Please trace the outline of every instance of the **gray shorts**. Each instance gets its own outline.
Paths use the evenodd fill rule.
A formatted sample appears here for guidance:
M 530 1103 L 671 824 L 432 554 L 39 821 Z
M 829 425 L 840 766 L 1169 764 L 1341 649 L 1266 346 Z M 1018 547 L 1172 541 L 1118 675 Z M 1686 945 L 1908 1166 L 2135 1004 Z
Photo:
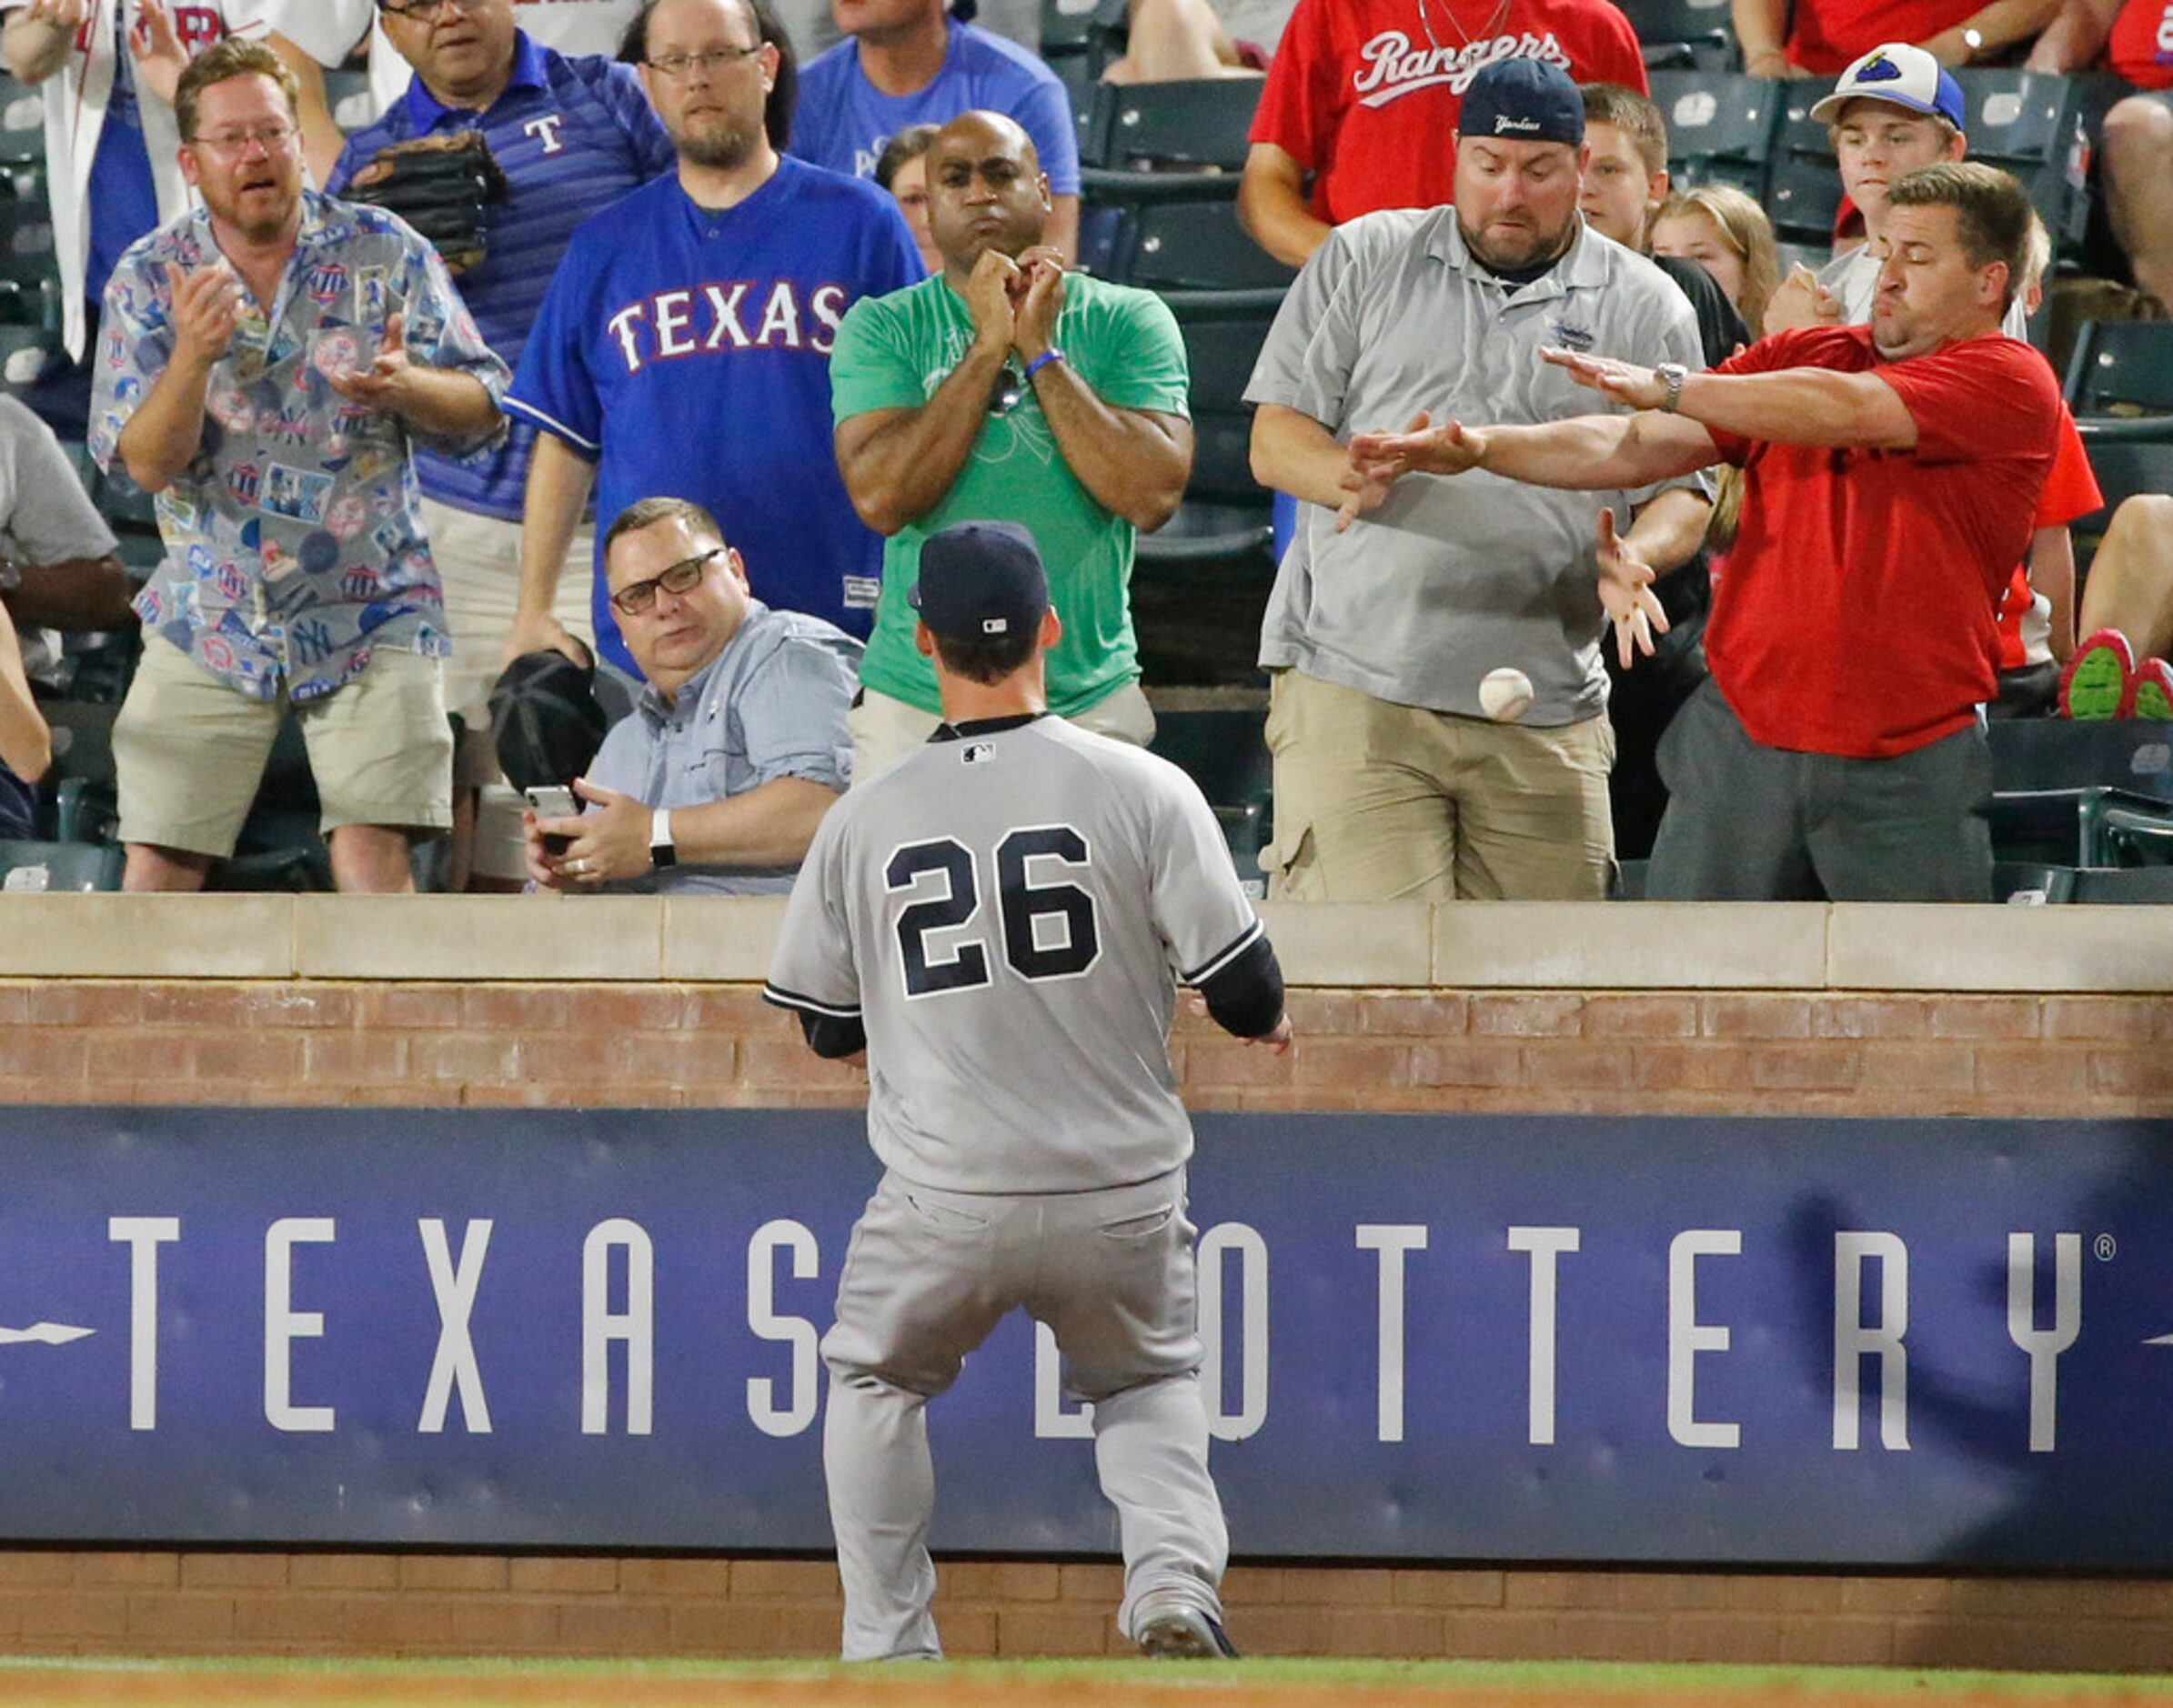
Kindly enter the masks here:
M 1714 681 L 1709 680 L 1680 710 L 1658 748 L 1658 763 L 1670 799 L 1654 847 L 1645 895 L 1654 900 L 1991 901 L 1992 859 L 1987 816 L 1993 787 L 1989 752 L 1982 728 L 1974 725 L 1910 752 L 1886 759 L 1852 759 L 1765 747 L 1750 737 Z
M 964 1359 L 1012 1308 L 1022 1308 L 1051 1329 L 1066 1361 L 1068 1394 L 1076 1402 L 1094 1402 L 1146 1382 L 1196 1371 L 1203 1356 L 1197 1329 L 1193 1228 L 1185 1215 L 1185 1170 L 1182 1168 L 1144 1182 L 1086 1192 L 1012 1196 L 937 1191 L 887 1172 L 854 1230 L 840 1281 L 836 1321 L 820 1344 L 825 1363 L 840 1379 L 868 1373 L 907 1392 L 932 1398 L 954 1382 Z

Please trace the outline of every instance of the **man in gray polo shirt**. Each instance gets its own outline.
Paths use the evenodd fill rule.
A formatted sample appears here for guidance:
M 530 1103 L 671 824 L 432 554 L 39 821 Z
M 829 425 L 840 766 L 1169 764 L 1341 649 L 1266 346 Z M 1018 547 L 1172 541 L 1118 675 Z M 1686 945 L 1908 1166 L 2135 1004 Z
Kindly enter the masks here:
M 1261 663 L 1274 674 L 1268 737 L 1275 759 L 1274 894 L 1297 900 L 1420 898 L 1600 899 L 1614 867 L 1606 779 L 1614 748 L 1605 712 L 1603 568 L 1621 587 L 1684 561 L 1702 537 L 1709 503 L 1696 478 L 1622 493 L 1560 494 L 1490 478 L 1474 487 L 1421 475 L 1361 484 L 1346 449 L 1351 437 L 1483 407 L 1493 417 L 1538 423 L 1583 412 L 1583 395 L 1535 353 L 1550 346 L 1700 368 L 1696 320 L 1682 292 L 1648 261 L 1584 226 L 1578 211 L 1584 115 L 1577 88 L 1558 67 L 1522 58 L 1487 65 L 1464 96 L 1453 207 L 1370 214 L 1335 229 L 1288 295 L 1251 381 L 1254 474 L 1303 501 L 1264 624 Z M 1521 722 L 1491 720 L 1480 706 L 1481 679 L 1500 668 L 1524 672 L 1534 693 Z
M 851 746 L 845 724 L 862 648 L 832 624 L 803 614 L 772 610 L 749 595 L 746 568 L 709 512 L 686 499 L 652 497 L 632 505 L 613 522 L 604 544 L 608 588 L 627 645 L 649 685 L 635 710 L 609 730 L 586 777 L 573 785 L 589 809 L 575 818 L 526 816 L 527 866 L 539 889 L 785 894 L 823 816 L 851 779 Z M 544 839 L 567 839 L 554 852 Z

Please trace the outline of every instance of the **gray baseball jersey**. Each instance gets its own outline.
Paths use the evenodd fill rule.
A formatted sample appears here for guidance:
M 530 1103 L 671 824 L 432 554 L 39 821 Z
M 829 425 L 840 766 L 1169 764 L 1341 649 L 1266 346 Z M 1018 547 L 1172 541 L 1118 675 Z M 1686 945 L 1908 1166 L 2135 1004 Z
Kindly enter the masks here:
M 1532 678 L 1536 697 L 1526 724 L 1554 727 L 1598 716 L 1606 700 L 1595 537 L 1597 510 L 1611 504 L 1622 527 L 1630 508 L 1667 486 L 1699 486 L 1697 476 L 1629 493 L 1555 491 L 1476 471 L 1454 478 L 1407 477 L 1374 511 L 1339 536 L 1333 511 L 1302 503 L 1295 535 L 1278 573 L 1263 628 L 1261 659 L 1397 703 L 1480 718 L 1479 682 L 1493 668 L 1514 664 Z M 1336 227 L 1310 259 L 1283 302 L 1245 393 L 1248 402 L 1278 404 L 1313 417 L 1342 443 L 1362 431 L 1401 431 L 1420 409 L 1476 424 L 1537 423 L 1599 412 L 1605 402 L 1539 358 L 1542 347 L 1559 346 L 1647 365 L 1667 359 L 1704 367 L 1695 314 L 1683 292 L 1650 262 L 1586 227 L 1549 273 L 1523 287 L 1498 279 L 1469 255 L 1451 208 L 1374 212 Z
M 1193 1141 L 1166 1050 L 1176 982 L 1198 983 L 1250 946 L 1263 929 L 1238 880 L 1212 813 L 1191 779 L 1160 758 L 1046 717 L 972 724 L 939 738 L 841 799 L 824 819 L 792 890 L 764 995 L 806 1013 L 861 1020 L 869 1040 L 870 1143 L 881 1160 L 903 1178 L 941 1190 L 985 1193 L 1068 1192 L 1116 1186 L 1162 1175 L 1189 1158 Z

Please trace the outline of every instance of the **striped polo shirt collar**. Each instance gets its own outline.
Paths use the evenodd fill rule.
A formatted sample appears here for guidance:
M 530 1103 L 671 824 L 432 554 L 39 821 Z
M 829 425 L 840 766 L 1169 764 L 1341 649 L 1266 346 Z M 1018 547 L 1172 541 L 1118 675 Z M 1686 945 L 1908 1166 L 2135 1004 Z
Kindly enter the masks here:
M 408 118 L 416 136 L 426 136 L 450 116 L 472 124 L 478 116 L 474 108 L 447 106 L 436 99 L 419 75 L 412 76 L 405 100 Z M 548 86 L 544 48 L 517 29 L 512 75 L 499 99 L 518 90 L 545 91 Z

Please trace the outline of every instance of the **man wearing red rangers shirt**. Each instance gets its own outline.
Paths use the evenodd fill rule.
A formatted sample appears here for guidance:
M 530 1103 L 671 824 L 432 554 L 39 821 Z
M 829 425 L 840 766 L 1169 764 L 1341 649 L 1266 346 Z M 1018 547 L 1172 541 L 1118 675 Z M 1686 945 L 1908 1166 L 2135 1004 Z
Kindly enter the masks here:
M 2142 92 L 2117 102 L 2106 115 L 2099 138 L 2102 185 L 2114 233 L 2128 259 L 2137 287 L 2173 309 L 2173 0 L 2068 0 L 2027 60 L 2027 69 L 2065 74 L 2103 67 Z
M 1911 173 L 1889 188 L 1881 274 L 1871 327 L 1811 328 L 1771 336 L 1708 375 L 1550 351 L 1575 379 L 1638 411 L 1517 427 L 1362 436 L 1350 447 L 1355 473 L 1488 471 L 1542 485 L 1583 488 L 1648 482 L 1727 459 L 1745 471 L 1743 524 L 1706 628 L 1711 679 L 1681 710 L 1659 749 L 1671 799 L 1654 849 L 1646 893 L 1661 899 L 1990 900 L 1990 770 L 1978 708 L 1994 694 L 1997 599 L 2026 545 L 2057 443 L 2058 386 L 2040 355 L 1997 330 L 2027 255 L 2029 202 L 2018 182 L 1981 164 L 1942 163 Z M 1602 598 L 1632 640 L 1659 611 L 1647 572 L 1602 546 Z
M 1272 63 L 1252 127 L 1239 202 L 1240 220 L 1263 248 L 1292 266 L 1302 266 L 1333 225 L 1383 208 L 1438 206 L 1454 201 L 1454 139 L 1464 91 L 1479 70 L 1498 59 L 1537 58 L 1563 67 L 1575 83 L 1614 82 L 1645 93 L 1648 85 L 1639 45 L 1629 21 L 1607 0 L 1298 0 Z

